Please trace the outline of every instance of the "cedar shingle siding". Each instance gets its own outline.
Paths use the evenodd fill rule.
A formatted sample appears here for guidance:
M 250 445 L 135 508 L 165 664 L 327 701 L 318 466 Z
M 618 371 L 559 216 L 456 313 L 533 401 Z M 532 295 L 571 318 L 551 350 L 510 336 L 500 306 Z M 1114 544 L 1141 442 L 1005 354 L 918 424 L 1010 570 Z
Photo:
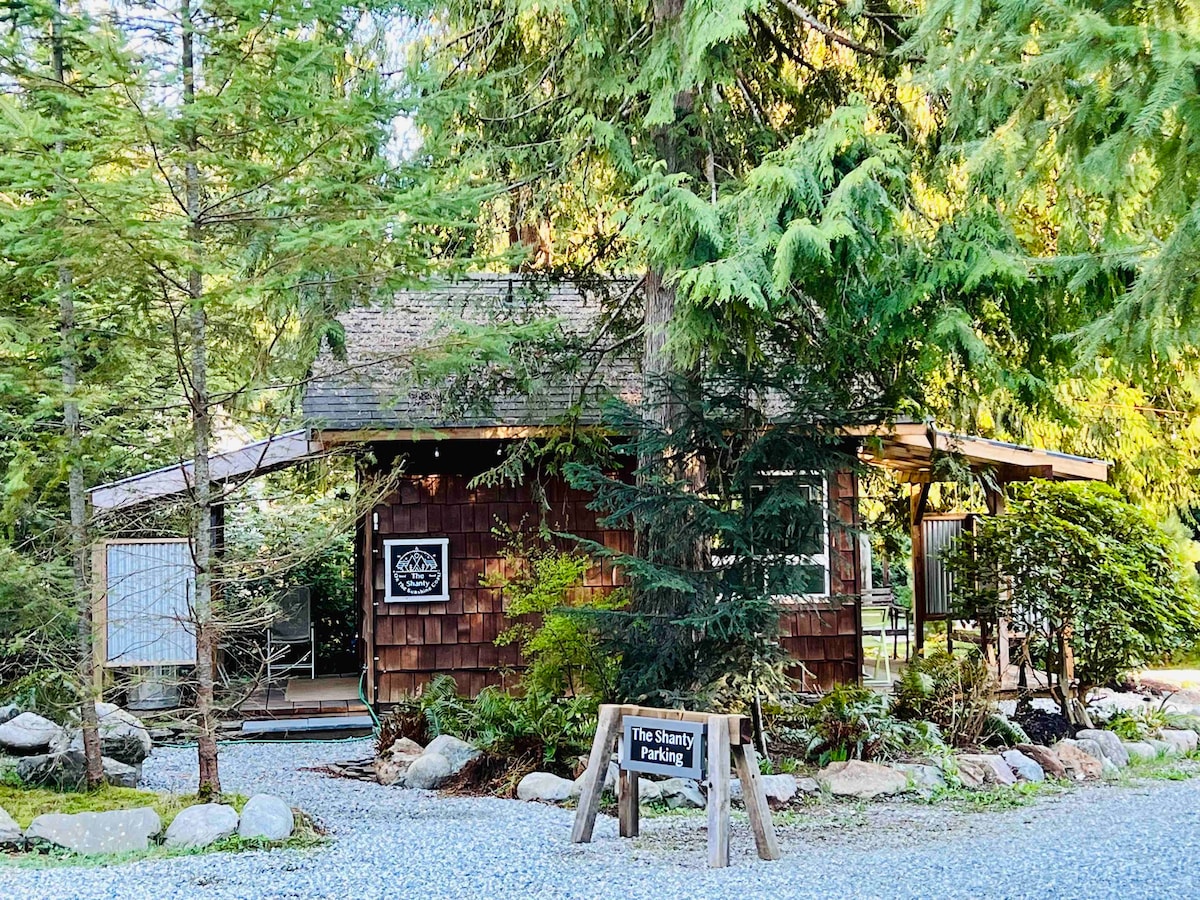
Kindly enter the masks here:
M 501 590 L 482 586 L 483 577 L 508 575 L 502 546 L 492 531 L 497 524 L 535 529 L 542 512 L 528 485 L 469 489 L 470 474 L 459 467 L 495 448 L 490 441 L 482 447 L 458 445 L 445 447 L 438 459 L 447 471 L 414 473 L 405 477 L 395 493 L 374 509 L 379 524 L 369 538 L 372 579 L 368 600 L 373 607 L 377 700 L 390 704 L 440 672 L 454 676 L 463 691 L 473 695 L 489 684 L 513 685 L 522 663 L 515 645 L 495 646 L 495 637 L 511 623 L 504 617 Z M 449 602 L 384 602 L 383 540 L 407 536 L 449 538 Z M 588 496 L 555 479 L 545 486 L 550 509 L 546 516 L 551 527 L 599 542 L 615 550 L 629 553 L 632 541 L 629 532 L 600 530 L 587 504 Z M 584 592 L 607 591 L 618 583 L 610 563 L 594 566 L 585 576 Z M 435 460 L 422 453 L 418 466 L 423 470 Z
M 640 390 L 639 349 L 632 343 L 615 340 L 598 296 L 566 284 L 525 286 L 518 276 L 476 276 L 425 290 L 400 292 L 391 303 L 356 309 L 339 317 L 345 331 L 345 360 L 325 351 L 314 365 L 314 380 L 303 401 L 307 421 L 321 433 L 373 431 L 368 448 L 382 467 L 403 456 L 405 474 L 397 490 L 359 524 L 356 551 L 364 656 L 370 663 L 376 700 L 388 705 L 440 673 L 454 675 L 463 691 L 473 695 L 489 684 L 513 685 L 523 664 L 515 646 L 496 647 L 495 638 L 508 624 L 499 590 L 482 586 L 481 577 L 505 572 L 502 550 L 492 532 L 497 522 L 535 528 L 541 511 L 529 486 L 470 489 L 469 480 L 497 460 L 498 443 L 488 440 L 436 440 L 432 430 L 551 424 L 582 400 L 585 421 L 594 421 L 602 398 L 614 394 L 636 402 Z M 471 397 L 425 384 L 413 376 L 413 357 L 428 352 L 455 324 L 543 320 L 557 318 L 560 337 L 585 352 L 585 364 L 572 372 L 548 368 L 532 392 L 493 392 Z M 834 602 L 792 607 L 782 617 L 783 645 L 811 676 L 808 685 L 858 681 L 861 663 L 859 615 L 855 604 Z M 382 541 L 402 537 L 449 538 L 449 602 L 385 603 Z M 633 543 L 629 532 L 599 530 L 583 495 L 556 481 L 545 486 L 552 505 L 548 517 L 552 528 L 586 537 L 627 552 Z M 829 548 L 831 592 L 850 596 L 858 592 L 856 543 L 848 529 L 832 528 Z M 856 486 L 853 474 L 841 473 L 830 481 L 830 501 L 841 523 L 856 522 Z M 585 591 L 610 590 L 616 583 L 610 564 L 589 571 Z M 385 432 L 427 428 L 420 441 L 388 439 Z M 595 356 L 597 349 L 614 343 L 622 348 L 615 358 Z M 616 295 L 631 291 L 633 282 L 615 282 Z M 491 389 L 487 371 L 472 381 Z

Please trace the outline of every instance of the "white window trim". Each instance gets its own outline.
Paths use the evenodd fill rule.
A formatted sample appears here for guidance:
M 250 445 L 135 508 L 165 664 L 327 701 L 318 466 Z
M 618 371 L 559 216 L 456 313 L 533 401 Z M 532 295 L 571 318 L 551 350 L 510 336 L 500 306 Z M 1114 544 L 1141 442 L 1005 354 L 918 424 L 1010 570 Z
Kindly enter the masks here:
M 792 594 L 779 594 L 771 595 L 771 599 L 783 605 L 796 605 L 827 601 L 832 597 L 831 580 L 830 524 L 831 505 L 828 479 L 822 474 L 820 478 L 821 495 L 821 519 L 822 523 L 821 538 L 822 553 L 789 555 L 783 558 L 787 564 L 820 566 L 824 574 L 823 581 L 824 592 L 820 593 Z M 718 567 L 731 563 L 732 557 L 714 555 L 711 561 L 714 566 Z M 795 473 L 774 471 L 765 473 L 764 477 L 794 477 Z M 815 477 L 816 473 L 798 473 L 802 476 L 811 475 Z M 765 561 L 779 557 L 762 557 Z
M 821 543 L 822 552 L 814 554 L 804 554 L 787 557 L 787 563 L 795 565 L 809 565 L 820 566 L 823 572 L 823 593 L 818 593 L 772 595 L 772 599 L 782 604 L 794 604 L 809 603 L 828 600 L 831 596 L 831 573 L 830 528 L 829 520 L 831 508 L 828 479 L 823 473 L 820 477 Z M 791 477 L 793 473 L 768 473 L 784 477 Z M 817 473 L 798 473 L 802 476 L 811 476 Z

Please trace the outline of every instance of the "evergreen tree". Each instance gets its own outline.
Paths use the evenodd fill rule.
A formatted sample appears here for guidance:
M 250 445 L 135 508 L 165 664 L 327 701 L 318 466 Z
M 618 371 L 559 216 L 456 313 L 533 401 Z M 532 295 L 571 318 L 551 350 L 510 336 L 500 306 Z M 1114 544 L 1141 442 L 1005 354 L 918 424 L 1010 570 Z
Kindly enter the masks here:
M 936 0 L 922 14 L 909 46 L 929 57 L 922 78 L 949 108 L 944 137 L 952 152 L 966 161 L 973 188 L 1016 217 L 1040 219 L 1050 227 L 1043 235 L 1028 234 L 1027 249 L 1051 261 L 1076 291 L 1085 289 L 1106 298 L 1102 316 L 1086 331 L 1091 349 L 1109 349 L 1124 362 L 1149 371 L 1184 364 L 1193 369 L 1200 284 L 1196 268 L 1200 213 L 1197 171 L 1198 90 L 1194 70 L 1200 43 L 1200 11 L 1194 4 L 1157 0 L 1141 3 L 1097 3 L 1086 0 L 1023 0 L 1013 3 Z
M 605 527 L 640 529 L 634 552 L 622 555 L 586 541 L 589 551 L 610 558 L 614 567 L 628 577 L 639 602 L 628 610 L 575 612 L 595 619 L 622 667 L 618 690 L 624 699 L 653 705 L 703 707 L 754 704 L 762 692 L 782 689 L 787 658 L 779 642 L 780 619 L 788 605 L 804 607 L 829 593 L 826 567 L 814 557 L 825 557 L 832 536 L 851 527 L 830 511 L 829 490 L 836 473 L 858 470 L 854 447 L 839 430 L 839 422 L 878 415 L 879 410 L 847 387 L 812 381 L 804 364 L 788 357 L 788 350 L 808 332 L 802 320 L 780 321 L 752 359 L 731 352 L 707 367 L 701 392 L 685 382 L 678 425 L 666 430 L 642 408 L 615 404 L 606 423 L 613 433 L 626 436 L 614 449 L 615 458 L 636 461 L 641 477 L 632 481 L 599 466 L 571 462 L 566 471 L 573 486 L 594 493 L 593 508 L 602 513 Z M 704 490 L 696 491 L 686 471 L 688 464 L 704 467 Z M 703 547 L 703 559 L 678 552 L 679 547 Z
M 92 165 L 61 168 L 60 190 L 45 194 L 40 214 L 49 222 L 63 214 L 63 197 L 72 198 L 86 242 L 70 249 L 76 296 L 93 272 L 115 285 L 109 309 L 121 315 L 105 323 L 136 346 L 130 377 L 142 390 L 133 407 L 141 422 L 157 422 L 163 446 L 149 451 L 142 435 L 124 439 L 143 452 L 121 467 L 141 471 L 147 461 L 197 460 L 188 502 L 197 575 L 194 599 L 201 795 L 220 793 L 216 754 L 213 653 L 238 611 L 224 600 L 211 526 L 221 497 L 207 470 L 215 417 L 224 413 L 270 434 L 290 411 L 320 341 L 339 341 L 333 316 L 347 305 L 410 280 L 429 266 L 423 243 L 407 239 L 415 223 L 460 216 L 456 198 L 409 191 L 402 163 L 388 152 L 397 105 L 381 27 L 391 19 L 389 4 L 350 7 L 337 3 L 252 3 L 183 3 L 172 9 L 111 6 L 103 19 L 80 28 L 85 41 L 106 42 L 108 69 L 95 89 L 80 91 L 79 109 L 94 109 L 88 128 L 71 134 Z M 65 256 L 60 246 L 38 249 L 45 276 L 29 310 L 54 295 L 56 269 Z M 24 196 L 4 235 L 8 249 L 29 241 L 32 202 Z M 44 125 L 31 113 L 21 113 L 10 140 L 25 143 L 11 165 L 29 164 L 28 129 Z M 41 158 L 49 158 L 53 140 L 41 139 Z
M 0 373 L 11 401 L 0 454 L 9 457 L 5 511 L 15 533 L 43 551 L 48 564 L 57 542 L 38 533 L 43 524 L 65 522 L 67 557 L 71 563 L 75 639 L 69 667 L 82 732 L 88 788 L 104 783 L 94 697 L 96 679 L 93 665 L 89 534 L 84 483 L 102 436 L 86 434 L 83 416 L 85 405 L 111 411 L 116 397 L 110 375 L 119 364 L 116 343 L 97 336 L 93 325 L 115 311 L 110 292 L 116 284 L 97 259 L 104 252 L 88 231 L 91 214 L 72 186 L 91 183 L 108 162 L 107 153 L 89 142 L 88 133 L 113 121 L 115 96 L 108 83 L 120 60 L 113 57 L 107 35 L 85 15 L 71 13 L 56 1 L 14 8 L 10 26 L 0 42 L 0 67 L 12 88 L 0 127 L 0 183 L 6 185 L 0 228 L 12 290 L 1 314 L 10 343 L 0 355 Z M 66 489 L 61 518 L 51 506 L 47 522 L 37 514 L 47 508 L 38 492 Z M 63 653 L 50 646 L 41 658 L 55 667 L 64 665 Z M 49 412 L 58 407 L 62 435 L 48 435 Z

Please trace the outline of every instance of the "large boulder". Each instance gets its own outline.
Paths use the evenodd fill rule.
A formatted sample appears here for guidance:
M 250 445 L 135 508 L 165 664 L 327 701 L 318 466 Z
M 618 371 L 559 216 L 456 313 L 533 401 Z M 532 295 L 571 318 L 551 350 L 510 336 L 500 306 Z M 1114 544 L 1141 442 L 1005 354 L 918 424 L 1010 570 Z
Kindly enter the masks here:
M 662 795 L 661 782 L 647 780 L 643 778 L 639 778 L 639 805 L 662 801 Z
M 857 760 L 843 761 L 831 763 L 815 776 L 819 785 L 835 796 L 846 796 L 867 799 L 879 796 L 896 794 L 905 790 L 909 783 L 906 775 L 886 766 Z
M 82 749 L 71 749 L 63 752 L 43 754 L 19 758 L 16 768 L 17 775 L 23 783 L 36 786 L 46 786 L 63 790 L 79 790 L 86 785 L 86 760 Z M 141 767 L 128 765 L 104 756 L 102 760 L 104 779 L 108 784 L 123 787 L 137 787 L 141 777 Z
M 449 735 L 440 735 L 431 741 L 425 749 L 423 754 L 436 754 L 441 756 L 449 763 L 451 774 L 458 774 L 468 763 L 481 755 L 481 751 L 464 741 Z
M 542 772 L 532 772 L 523 777 L 517 787 L 517 796 L 519 800 L 530 801 L 560 802 L 571 798 L 575 782 L 550 773 Z
M 1076 740 L 1091 740 L 1096 742 L 1105 757 L 1120 769 L 1129 765 L 1129 756 L 1118 735 L 1112 732 L 1099 729 L 1082 729 L 1076 735 Z
M 1155 748 L 1145 741 L 1135 741 L 1133 742 L 1122 742 L 1122 745 L 1131 761 L 1136 760 L 1146 761 L 1155 759 L 1157 756 L 1157 752 Z
M 164 842 L 167 847 L 181 849 L 194 849 L 206 847 L 217 841 L 230 836 L 238 829 L 239 816 L 232 806 L 210 803 L 187 807 L 178 813 L 167 829 Z
M 913 790 L 927 792 L 945 788 L 947 784 L 942 770 L 938 767 L 933 765 L 914 763 L 893 763 L 890 767 L 906 776 Z
M 616 789 L 616 785 L 619 775 L 619 767 L 616 761 L 611 761 L 605 773 L 604 783 L 602 787 L 602 793 L 613 794 Z M 573 781 L 572 797 L 577 797 L 582 796 L 583 784 L 587 774 L 586 769 Z
M 23 712 L 0 725 L 0 749 L 15 755 L 33 755 L 47 752 L 52 744 L 61 737 L 62 729 L 55 723 L 41 716 L 31 712 Z
M 1046 776 L 1044 770 L 1035 760 L 1018 750 L 1013 749 L 1002 752 L 1001 756 L 1020 781 L 1035 783 L 1044 782 Z
M 1093 756 L 1077 745 L 1075 741 L 1068 739 L 1061 740 L 1052 748 L 1062 764 L 1069 778 L 1077 781 L 1100 778 L 1103 773 L 1103 764 L 1100 758 Z
M 103 757 L 102 761 L 105 781 L 110 785 L 121 787 L 136 788 L 141 781 L 142 769 L 140 765 L 135 766 L 126 764 L 108 757 Z
M 24 836 L 32 844 L 44 843 L 62 847 L 81 854 L 115 854 L 149 849 L 151 839 L 161 831 L 161 822 L 157 813 L 152 808 L 142 808 L 73 814 L 46 814 L 35 818 Z
M 1092 739 L 1084 738 L 1076 738 L 1075 743 L 1079 749 L 1100 760 L 1102 767 L 1102 775 L 1106 777 L 1111 777 L 1119 773 L 1119 769 L 1106 755 L 1103 749 L 1099 743 Z
M 1066 769 L 1056 753 L 1049 748 L 1039 744 L 1018 744 L 1015 749 L 1037 762 L 1044 772 L 1046 776 L 1058 779 L 1065 778 L 1067 774 Z
M 786 773 L 759 776 L 759 780 L 769 805 L 774 808 L 783 806 L 793 799 L 798 793 L 816 793 L 820 788 L 815 779 L 808 777 L 798 779 L 793 775 Z M 744 801 L 743 788 L 740 779 L 731 779 L 731 800 Z
M 421 756 L 424 750 L 418 743 L 406 738 L 401 738 L 374 760 L 374 768 L 376 780 L 382 785 L 392 785 L 402 782 L 407 770 L 416 759 Z
M 24 842 L 24 836 L 19 826 L 4 809 L 0 806 L 0 847 L 21 846 Z
M 432 790 L 436 789 L 446 782 L 452 775 L 454 771 L 448 759 L 439 753 L 431 753 L 428 749 L 410 764 L 404 776 L 404 785 L 409 788 L 424 790 Z
M 956 757 L 960 779 L 967 788 L 976 789 L 992 786 L 1010 786 L 1016 784 L 1016 776 L 1001 756 L 989 754 L 962 754 Z
M 669 808 L 692 808 L 699 809 L 706 807 L 706 797 L 695 780 L 676 778 L 669 778 L 659 783 L 660 796 Z
M 238 826 L 238 833 L 242 838 L 282 841 L 290 837 L 294 829 L 295 821 L 294 814 L 289 804 L 281 798 L 266 794 L 256 794 L 249 799 L 243 809 Z
M 114 704 L 99 701 L 96 706 L 101 747 L 104 755 L 127 765 L 138 766 L 150 755 L 153 745 L 153 740 L 141 720 Z M 70 749 L 83 749 L 83 738 L 81 729 L 75 727 L 61 733 L 50 749 L 59 752 Z
M 1196 751 L 1198 744 L 1198 736 L 1194 731 L 1183 729 L 1162 729 L 1161 734 L 1162 740 L 1173 746 L 1179 754 L 1184 754 Z

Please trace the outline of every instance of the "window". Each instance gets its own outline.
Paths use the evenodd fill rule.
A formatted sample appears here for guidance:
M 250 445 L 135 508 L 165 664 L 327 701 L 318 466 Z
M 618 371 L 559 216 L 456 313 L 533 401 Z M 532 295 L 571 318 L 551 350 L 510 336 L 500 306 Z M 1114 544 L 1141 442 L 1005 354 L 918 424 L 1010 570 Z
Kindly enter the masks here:
M 830 594 L 829 516 L 828 487 L 826 479 L 821 475 L 810 473 L 791 474 L 783 473 L 772 473 L 767 476 L 764 488 L 781 486 L 780 482 L 786 482 L 787 487 L 796 489 L 809 502 L 812 513 L 811 521 L 797 527 L 794 522 L 788 524 L 796 530 L 793 539 L 794 552 L 776 555 L 767 570 L 767 592 L 776 599 L 783 601 L 798 601 L 824 598 Z

